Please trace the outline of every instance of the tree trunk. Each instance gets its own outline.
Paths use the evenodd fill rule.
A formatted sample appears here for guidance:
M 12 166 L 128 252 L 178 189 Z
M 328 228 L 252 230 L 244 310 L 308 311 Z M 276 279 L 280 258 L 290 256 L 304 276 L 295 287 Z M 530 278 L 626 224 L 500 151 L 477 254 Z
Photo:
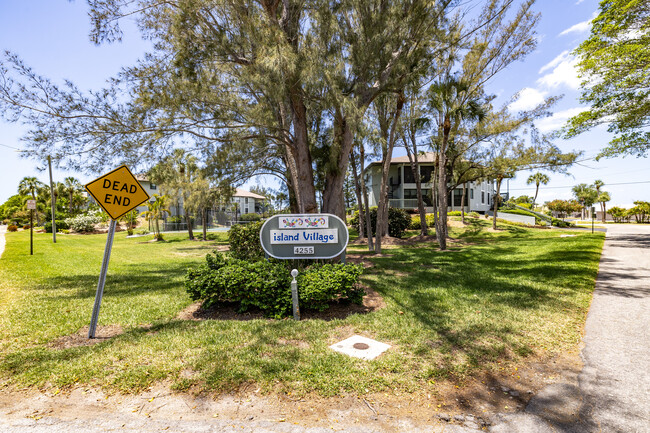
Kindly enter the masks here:
M 496 226 L 497 221 L 498 205 L 499 200 L 493 198 L 494 211 L 493 220 L 493 229 L 496 230 L 497 228 L 497 224 Z M 500 188 L 503 178 L 502 176 L 497 176 L 497 186 L 496 195 L 493 197 L 499 197 L 500 192 Z
M 203 207 L 201 211 L 202 219 L 202 229 L 203 241 L 207 241 L 207 208 Z
M 461 201 L 461 220 L 462 224 L 465 224 L 465 202 L 467 187 L 467 182 L 463 183 L 463 191 Z
M 421 184 L 421 177 L 419 169 L 419 163 L 417 155 L 417 147 L 414 135 L 412 135 L 411 140 L 413 148 L 413 153 L 409 146 L 405 143 L 408 156 L 412 172 L 413 172 L 416 185 L 416 192 L 418 204 L 418 209 L 420 217 L 420 224 L 421 236 L 426 236 L 428 233 L 428 228 L 426 222 L 426 213 L 424 205 Z
M 306 108 L 301 95 L 299 95 L 299 90 L 292 89 L 290 96 L 292 111 L 294 134 L 293 150 L 287 157 L 288 159 L 293 157 L 295 163 L 297 179 L 294 185 L 294 190 L 297 194 L 299 210 L 300 213 L 317 213 L 317 207 L 312 162 L 308 139 L 308 134 Z
M 325 178 L 324 187 L 322 195 L 323 203 L 323 211 L 327 213 L 331 213 L 345 220 L 345 209 L 343 195 L 343 187 L 349 162 L 349 156 L 354 142 L 354 138 L 350 127 L 350 123 L 343 113 L 337 110 L 334 121 L 334 143 L 332 147 L 332 152 L 336 152 L 335 159 L 337 164 L 332 164 L 329 169 L 325 174 Z
M 359 229 L 359 238 L 363 238 L 365 235 L 365 217 L 364 204 L 363 206 L 361 187 L 356 161 L 354 154 L 354 149 L 353 149 L 350 156 L 350 161 L 352 169 L 355 185 L 355 192 L 357 199 L 358 207 Z
M 439 153 L 438 186 L 439 216 L 437 223 L 436 230 L 436 234 L 440 249 L 446 251 L 447 225 L 448 189 L 447 184 L 446 155 L 446 151 L 448 142 L 449 134 L 451 127 L 449 119 L 445 119 L 443 126 L 443 137 Z
M 397 135 L 396 131 L 398 122 L 405 100 L 403 95 L 398 95 L 395 111 L 393 114 L 393 118 L 391 123 L 389 136 L 387 142 L 387 150 L 382 167 L 382 180 L 380 188 L 380 194 L 377 215 L 377 221 L 375 247 L 375 252 L 381 253 L 381 242 L 384 230 L 388 233 L 387 227 L 388 223 L 388 179 L 393 150 Z
M 602 222 L 605 223 L 606 223 L 606 202 L 601 202 L 602 212 Z
M 369 207 L 367 190 L 365 182 L 365 176 L 364 172 L 365 168 L 365 150 L 362 143 L 360 149 L 360 154 L 359 158 L 360 166 L 360 182 L 362 195 L 365 211 L 365 226 L 367 243 L 369 251 L 374 251 L 374 246 L 371 223 L 370 214 L 370 209 Z
M 539 183 L 537 184 L 536 185 L 536 190 L 532 206 L 532 210 L 535 211 L 535 205 L 538 194 L 539 187 Z
M 189 238 L 190 240 L 194 240 L 194 237 L 191 223 L 191 219 L 187 211 L 187 210 L 184 209 L 185 217 L 186 222 L 188 231 Z

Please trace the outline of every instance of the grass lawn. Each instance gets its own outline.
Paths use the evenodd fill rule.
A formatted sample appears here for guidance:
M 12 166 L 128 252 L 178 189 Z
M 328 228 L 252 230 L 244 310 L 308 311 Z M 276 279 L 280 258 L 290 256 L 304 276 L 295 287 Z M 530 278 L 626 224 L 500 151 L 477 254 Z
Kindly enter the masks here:
M 35 256 L 29 256 L 29 232 L 8 233 L 6 249 L 0 261 L 0 376 L 6 383 L 54 388 L 86 384 L 127 392 L 142 390 L 157 381 L 168 380 L 174 388 L 225 391 L 253 383 L 263 389 L 299 393 L 314 391 L 322 395 L 390 390 L 435 390 L 435 381 L 444 376 L 459 380 L 481 370 L 497 368 L 498 363 L 518 362 L 530 354 L 556 353 L 576 348 L 591 298 L 604 235 L 580 232 L 574 237 L 560 238 L 561 231 L 532 229 L 503 225 L 504 230 L 494 233 L 487 230 L 491 222 L 469 219 L 472 223 L 463 229 L 453 229 L 449 251 L 440 253 L 432 243 L 386 247 L 383 256 L 370 258 L 375 267 L 366 270 L 362 281 L 385 297 L 386 307 L 373 313 L 334 320 L 307 320 L 189 321 L 176 319 L 178 312 L 191 303 L 182 286 L 186 269 L 202 262 L 205 253 L 226 242 L 224 233 L 211 242 L 183 241 L 184 235 L 166 235 L 165 243 L 145 243 L 149 238 L 126 238 L 124 232 L 116 234 L 99 325 L 119 325 L 125 330 L 121 335 L 94 345 L 61 349 L 51 345 L 58 337 L 73 334 L 89 323 L 106 235 L 57 236 L 57 245 L 51 244 L 51 235 L 35 234 Z M 386 354 L 371 362 L 353 359 L 329 350 L 327 346 L 356 332 L 394 345 Z M 351 246 L 347 254 L 366 254 L 362 245 Z

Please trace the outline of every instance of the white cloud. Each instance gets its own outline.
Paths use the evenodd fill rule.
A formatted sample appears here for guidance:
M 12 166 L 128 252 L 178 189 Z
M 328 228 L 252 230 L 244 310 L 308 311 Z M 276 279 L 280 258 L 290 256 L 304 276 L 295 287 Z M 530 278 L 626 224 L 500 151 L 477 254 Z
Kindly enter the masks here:
M 574 4 L 578 5 L 585 1 L 586 0 L 579 0 Z
M 557 130 L 563 126 L 569 118 L 574 116 L 585 110 L 584 108 L 576 107 L 565 110 L 556 112 L 552 116 L 539 120 L 536 125 L 542 133 L 546 133 Z
M 547 92 L 543 92 L 533 88 L 526 87 L 520 91 L 518 95 L 518 99 L 513 102 L 508 106 L 509 110 L 513 111 L 517 111 L 533 109 L 540 104 L 544 102 Z
M 590 30 L 591 22 L 598 14 L 597 12 L 594 12 L 591 17 L 591 18 L 585 21 L 580 22 L 568 28 L 561 32 L 558 36 L 563 36 L 572 33 L 582 33 Z
M 585 32 L 589 30 L 591 25 L 591 19 L 576 24 L 562 31 L 558 36 L 563 36 L 572 33 L 581 33 Z
M 571 55 L 569 51 L 564 51 L 550 62 L 542 67 L 539 71 L 540 75 L 546 71 L 551 70 L 551 72 L 543 76 L 537 80 L 537 83 L 551 89 L 556 88 L 562 85 L 566 85 L 572 89 L 579 89 L 581 81 L 578 76 L 576 68 L 578 62 L 577 58 Z

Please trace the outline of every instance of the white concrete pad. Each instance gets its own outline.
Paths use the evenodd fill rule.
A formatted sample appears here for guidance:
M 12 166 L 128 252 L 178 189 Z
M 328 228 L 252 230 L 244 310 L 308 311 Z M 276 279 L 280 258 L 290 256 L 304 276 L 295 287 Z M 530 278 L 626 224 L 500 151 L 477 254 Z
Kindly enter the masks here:
M 568 234 L 563 234 L 559 236 L 562 238 L 569 237 L 576 237 L 576 235 Z
M 374 359 L 391 347 L 390 345 L 368 338 L 359 335 L 355 335 L 328 347 L 338 352 L 354 357 L 367 360 L 371 360 Z

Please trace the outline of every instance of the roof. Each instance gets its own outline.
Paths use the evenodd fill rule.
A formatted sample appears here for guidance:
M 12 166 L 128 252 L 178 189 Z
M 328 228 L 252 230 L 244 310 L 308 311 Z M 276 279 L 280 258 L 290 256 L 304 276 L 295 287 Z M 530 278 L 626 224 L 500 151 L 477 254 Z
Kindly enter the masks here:
M 136 180 L 140 182 L 145 181 L 149 181 L 149 180 L 146 174 L 136 174 L 135 176 Z
M 266 197 L 238 188 L 236 188 L 236 191 L 234 195 L 233 193 L 233 197 L 245 197 L 258 199 L 262 200 L 266 199 Z
M 435 152 L 427 152 L 423 153 L 418 153 L 418 161 L 421 165 L 421 163 L 434 163 L 436 154 Z M 408 155 L 403 156 L 395 157 L 391 157 L 391 164 L 402 164 L 406 163 L 406 164 L 410 163 Z M 375 161 L 370 164 L 370 166 L 375 165 L 380 165 L 382 161 Z

